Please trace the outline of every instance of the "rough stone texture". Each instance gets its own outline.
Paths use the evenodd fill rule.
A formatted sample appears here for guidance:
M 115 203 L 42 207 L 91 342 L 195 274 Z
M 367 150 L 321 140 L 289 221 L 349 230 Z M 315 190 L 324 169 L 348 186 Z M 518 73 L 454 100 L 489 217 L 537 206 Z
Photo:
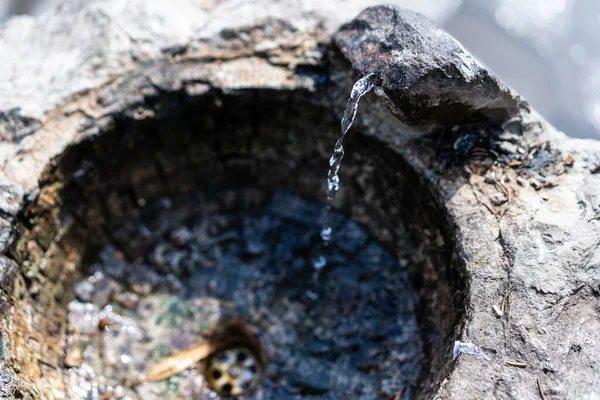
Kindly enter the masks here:
M 437 398 L 540 399 L 583 398 L 600 397 L 600 223 L 596 218 L 600 213 L 600 143 L 589 140 L 573 140 L 556 131 L 447 36 L 412 13 L 382 7 L 368 11 L 335 38 L 360 75 L 372 67 L 383 73 L 383 86 L 376 92 L 404 125 L 418 131 L 441 130 L 443 135 L 410 139 L 378 101 L 366 98 L 356 129 L 385 143 L 419 176 L 442 210 L 438 215 L 418 215 L 444 221 L 455 245 L 456 268 L 464 272 L 469 288 L 458 333 L 449 325 L 447 335 L 478 346 L 488 359 L 462 353 L 446 370 L 433 363 L 445 375 L 433 374 Z M 82 1 L 69 3 L 38 18 L 16 17 L 0 27 L 0 94 L 0 252 L 0 393 L 0 398 L 61 398 L 61 379 L 55 364 L 60 358 L 60 343 L 47 340 L 38 333 L 56 331 L 51 322 L 65 317 L 52 308 L 63 289 L 59 276 L 80 264 L 77 217 L 60 215 L 60 187 L 46 173 L 68 146 L 102 137 L 114 127 L 116 117 L 140 121 L 160 117 L 182 92 L 197 97 L 215 90 L 231 92 L 242 89 L 298 91 L 338 113 L 355 77 L 331 42 L 334 29 L 366 2 L 216 2 L 175 1 L 166 10 L 159 1 Z M 138 173 L 140 190 L 153 191 L 142 179 L 158 173 L 151 167 Z M 422 232 L 423 240 L 436 241 L 435 233 Z M 488 136 L 505 151 L 497 155 Z M 437 151 L 447 145 L 451 155 Z M 396 33 L 384 36 L 380 27 Z M 466 138 L 474 142 L 462 150 Z M 449 80 L 444 72 L 461 79 Z
M 375 6 L 365 10 L 348 24 L 343 25 L 335 37 L 335 41 L 356 71 L 363 75 L 369 72 L 375 72 L 381 76 L 382 81 L 378 94 L 395 116 L 412 129 L 422 132 L 429 132 L 436 128 L 446 129 L 456 124 L 483 123 L 499 125 L 517 116 L 520 107 L 526 107 L 525 103 L 492 73 L 486 69 L 453 38 L 421 15 L 391 6 Z
M 488 359 L 466 354 L 459 355 L 451 374 L 442 382 L 436 398 L 494 398 L 541 399 L 539 385 L 546 398 L 597 398 L 600 394 L 599 337 L 600 333 L 600 224 L 596 219 L 600 207 L 598 195 L 600 188 L 600 145 L 597 141 L 569 139 L 544 121 L 542 117 L 506 96 L 512 121 L 504 124 L 499 139 L 507 157 L 476 154 L 471 148 L 462 172 L 455 167 L 448 167 L 431 148 L 444 142 L 448 136 L 438 132 L 431 140 L 398 142 L 399 150 L 422 175 L 429 180 L 444 203 L 457 239 L 458 253 L 464 264 L 469 282 L 469 297 L 465 322 L 460 340 L 477 345 Z M 422 63 L 412 64 L 418 51 L 429 61 L 426 65 L 439 86 L 452 87 L 441 72 L 446 70 L 448 36 L 438 31 L 435 35 L 424 33 L 424 40 L 401 40 L 430 25 L 412 13 L 386 7 L 376 7 L 367 10 L 335 35 L 342 51 L 362 74 L 372 65 L 383 64 L 383 88 L 375 93 L 393 110 L 404 109 L 411 98 L 389 96 L 400 88 L 393 79 L 405 76 L 420 76 Z M 491 75 L 480 71 L 474 82 L 458 78 L 457 99 L 467 108 L 472 104 L 468 94 L 472 84 L 490 93 L 490 101 L 506 93 Z M 382 119 L 376 105 L 362 110 L 367 128 L 374 135 L 392 137 L 398 132 Z M 407 87 L 413 98 L 437 95 L 421 115 L 426 116 L 436 102 L 443 103 L 444 95 L 428 89 L 431 85 Z M 447 126 L 455 150 L 473 131 L 472 123 Z M 379 24 L 390 28 L 389 19 L 405 22 L 400 29 L 385 31 Z M 395 54 L 389 64 L 385 64 L 385 54 Z M 492 157 L 492 162 L 481 162 L 481 157 Z M 446 170 L 438 171 L 440 162 L 446 166 Z M 385 48 L 380 57 L 376 49 Z M 400 113 L 399 119 L 408 122 Z M 396 32 L 379 36 L 383 32 Z

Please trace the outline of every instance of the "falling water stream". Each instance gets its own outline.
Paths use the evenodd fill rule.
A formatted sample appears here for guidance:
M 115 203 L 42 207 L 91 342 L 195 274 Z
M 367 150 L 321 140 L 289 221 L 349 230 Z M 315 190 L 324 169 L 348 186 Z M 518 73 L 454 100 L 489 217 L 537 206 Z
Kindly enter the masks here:
M 371 72 L 366 75 L 357 81 L 353 86 L 350 97 L 347 102 L 341 122 L 341 134 L 334 147 L 334 150 L 329 162 L 330 166 L 327 177 L 327 205 L 320 234 L 325 249 L 329 244 L 332 237 L 332 209 L 334 201 L 340 188 L 339 170 L 345 153 L 343 140 L 351 127 L 355 119 L 360 99 L 372 89 L 379 78 L 376 74 Z M 319 270 L 327 265 L 327 257 L 322 251 L 314 260 L 313 264 L 315 269 Z

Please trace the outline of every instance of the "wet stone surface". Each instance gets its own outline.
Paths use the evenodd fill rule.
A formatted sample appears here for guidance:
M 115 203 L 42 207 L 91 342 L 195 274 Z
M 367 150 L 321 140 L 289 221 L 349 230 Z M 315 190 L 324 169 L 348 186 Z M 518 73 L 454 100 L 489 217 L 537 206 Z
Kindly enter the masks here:
M 65 341 L 65 379 L 71 399 L 175 399 L 179 398 L 198 399 L 219 397 L 207 385 L 200 365 L 160 382 L 143 382 L 144 371 L 164 358 L 201 342 L 214 325 L 227 316 L 239 317 L 258 334 L 267 359 L 264 378 L 256 391 L 244 397 L 255 399 L 345 398 L 372 399 L 400 395 L 393 398 L 409 398 L 419 372 L 421 348 L 411 288 L 405 273 L 396 260 L 358 225 L 340 214 L 333 214 L 334 236 L 328 251 L 328 265 L 316 275 L 311 260 L 320 243 L 319 224 L 325 207 L 321 204 L 287 192 L 263 193 L 255 190 L 252 201 L 247 195 L 233 192 L 212 201 L 198 194 L 193 199 L 164 200 L 155 205 L 147 205 L 148 217 L 132 235 L 132 243 L 147 242 L 146 256 L 131 261 L 124 253 L 128 250 L 107 245 L 91 265 L 89 277 L 75 284 L 76 299 L 69 304 L 69 323 Z

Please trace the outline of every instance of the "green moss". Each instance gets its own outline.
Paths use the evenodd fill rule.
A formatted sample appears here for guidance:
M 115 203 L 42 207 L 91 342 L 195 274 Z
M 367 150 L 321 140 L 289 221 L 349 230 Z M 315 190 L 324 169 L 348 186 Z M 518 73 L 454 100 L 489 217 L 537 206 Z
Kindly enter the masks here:
M 182 375 L 176 375 L 169 377 L 166 381 L 166 388 L 161 394 L 163 397 L 163 399 L 171 400 L 175 400 L 180 398 L 180 384 L 182 379 Z

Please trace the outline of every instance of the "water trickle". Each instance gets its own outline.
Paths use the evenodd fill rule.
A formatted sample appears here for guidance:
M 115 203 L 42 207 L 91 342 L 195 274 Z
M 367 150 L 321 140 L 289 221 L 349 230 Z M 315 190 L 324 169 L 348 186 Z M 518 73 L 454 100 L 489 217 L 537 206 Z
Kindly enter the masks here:
M 341 122 L 341 134 L 334 146 L 334 150 L 329 162 L 330 166 L 327 177 L 327 196 L 328 204 L 326 209 L 323 223 L 320 234 L 324 247 L 327 247 L 331 241 L 333 231 L 332 222 L 332 209 L 333 203 L 340 188 L 339 170 L 345 153 L 343 140 L 351 127 L 355 119 L 360 99 L 372 89 L 379 78 L 376 74 L 371 72 L 366 75 L 357 81 L 353 86 L 350 97 L 347 102 Z M 321 252 L 313 261 L 314 268 L 318 270 L 328 265 L 326 255 Z

